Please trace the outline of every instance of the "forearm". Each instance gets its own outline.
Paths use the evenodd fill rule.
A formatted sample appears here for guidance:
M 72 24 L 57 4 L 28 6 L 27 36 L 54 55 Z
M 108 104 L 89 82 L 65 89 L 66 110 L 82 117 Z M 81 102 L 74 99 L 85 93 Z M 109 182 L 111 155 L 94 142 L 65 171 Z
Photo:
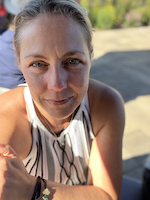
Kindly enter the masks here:
M 70 186 L 56 183 L 49 181 L 47 181 L 47 187 L 49 190 L 50 191 L 49 200 L 85 200 L 112 200 L 112 198 L 105 192 L 99 188 L 91 185 L 81 186 L 80 185 L 76 186 Z M 44 187 L 42 183 L 42 192 L 44 189 Z M 41 191 L 41 197 L 43 196 Z

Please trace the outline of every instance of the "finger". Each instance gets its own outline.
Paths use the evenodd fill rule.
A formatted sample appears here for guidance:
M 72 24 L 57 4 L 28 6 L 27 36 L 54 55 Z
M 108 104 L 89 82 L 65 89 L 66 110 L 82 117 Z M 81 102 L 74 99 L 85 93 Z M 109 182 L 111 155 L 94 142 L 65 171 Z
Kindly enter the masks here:
M 9 145 L 0 144 L 0 155 L 6 157 L 12 158 L 17 157 L 17 155 L 14 149 Z

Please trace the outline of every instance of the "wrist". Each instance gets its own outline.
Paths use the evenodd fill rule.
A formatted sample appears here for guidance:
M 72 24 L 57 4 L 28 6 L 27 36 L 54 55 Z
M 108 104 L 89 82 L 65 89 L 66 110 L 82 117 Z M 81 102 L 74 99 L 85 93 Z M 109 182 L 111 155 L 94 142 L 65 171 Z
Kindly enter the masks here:
M 34 192 L 35 186 L 37 181 L 37 177 L 31 176 L 30 174 L 30 178 L 28 180 L 27 188 L 25 196 L 26 196 L 25 200 L 31 200 Z
M 42 197 L 44 200 L 48 200 L 49 198 L 50 192 L 48 188 L 47 187 L 47 181 L 45 179 L 41 178 L 41 182 L 42 181 L 44 185 L 44 190 L 43 188 L 41 194 L 42 192 Z
M 50 192 L 48 188 L 47 187 L 47 181 L 39 176 L 37 177 L 35 177 L 31 176 L 30 185 L 29 183 L 27 193 L 29 194 L 24 196 L 26 196 L 25 200 L 34 200 L 38 199 L 36 200 L 43 198 L 44 200 L 48 200 L 49 198 Z

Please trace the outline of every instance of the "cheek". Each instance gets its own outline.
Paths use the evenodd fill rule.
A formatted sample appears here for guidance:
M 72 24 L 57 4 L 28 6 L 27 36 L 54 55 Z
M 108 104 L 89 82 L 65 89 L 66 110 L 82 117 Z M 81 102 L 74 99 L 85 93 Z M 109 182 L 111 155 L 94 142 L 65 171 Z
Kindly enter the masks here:
M 30 89 L 31 92 L 32 90 L 32 94 L 34 97 L 34 94 L 40 94 L 42 90 L 44 84 L 43 79 L 44 81 L 44 78 L 36 74 L 36 75 L 29 71 L 31 70 L 27 69 L 29 68 L 25 69 L 24 68 L 23 72 L 26 82 L 28 85 Z
M 89 81 L 89 69 L 87 68 L 83 68 L 83 69 L 79 71 L 80 72 L 74 74 L 70 77 L 72 81 L 71 81 L 76 88 L 82 92 L 85 90 L 87 90 Z
M 33 72 L 29 69 L 31 68 L 24 67 L 23 69 L 22 67 L 22 72 L 26 80 L 26 81 L 28 84 L 36 82 L 34 83 L 38 84 L 39 83 L 41 78 L 40 77 L 39 75 L 32 73 Z

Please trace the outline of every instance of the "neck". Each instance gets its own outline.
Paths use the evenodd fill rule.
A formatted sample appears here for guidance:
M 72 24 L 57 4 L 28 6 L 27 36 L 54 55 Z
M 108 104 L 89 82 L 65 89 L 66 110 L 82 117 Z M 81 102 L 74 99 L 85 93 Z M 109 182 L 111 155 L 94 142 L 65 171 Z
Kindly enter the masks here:
M 67 128 L 70 123 L 72 120 L 74 116 L 74 111 L 72 114 L 69 118 L 65 119 L 61 120 L 63 119 L 58 120 L 50 119 L 50 115 L 47 119 L 46 115 L 43 115 L 39 108 L 34 104 L 36 113 L 38 117 L 43 124 L 53 135 L 58 136 L 59 136 L 62 131 Z

